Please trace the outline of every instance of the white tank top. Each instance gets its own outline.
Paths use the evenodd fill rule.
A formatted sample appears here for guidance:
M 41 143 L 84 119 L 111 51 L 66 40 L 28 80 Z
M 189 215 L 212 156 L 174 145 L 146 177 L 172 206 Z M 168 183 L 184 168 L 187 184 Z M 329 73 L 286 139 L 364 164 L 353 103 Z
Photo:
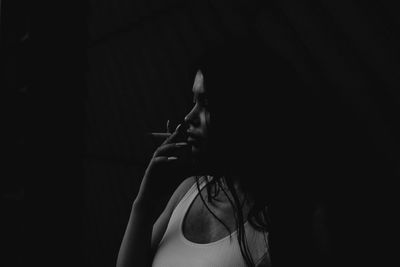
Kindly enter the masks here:
M 159 245 L 152 264 L 153 267 L 247 267 L 240 250 L 236 230 L 232 234 L 232 239 L 229 235 L 217 241 L 206 244 L 201 244 L 192 242 L 185 238 L 182 231 L 183 220 L 191 204 L 199 192 L 195 182 L 181 200 L 173 211 L 164 235 Z M 257 231 L 247 221 L 244 225 L 247 240 L 253 259 L 256 264 L 266 258 L 270 263 L 270 257 L 268 247 L 268 234 L 263 232 Z M 200 185 L 200 191 L 206 184 L 204 178 Z

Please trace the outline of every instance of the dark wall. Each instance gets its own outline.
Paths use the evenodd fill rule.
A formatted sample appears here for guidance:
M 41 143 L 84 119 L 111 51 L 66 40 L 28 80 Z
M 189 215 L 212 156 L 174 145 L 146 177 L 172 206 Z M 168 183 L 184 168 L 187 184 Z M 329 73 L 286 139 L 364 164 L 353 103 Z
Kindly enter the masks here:
M 27 131 L 29 127 L 27 101 L 30 84 L 29 61 L 30 45 L 29 12 L 23 1 L 4 1 L 0 2 L 0 83 L 2 114 L 2 140 L 1 144 L 3 157 L 0 185 L 1 198 L 0 203 L 0 211 L 1 215 L 0 226 L 1 245 L 5 248 L 0 258 L 0 265 L 9 266 L 21 266 L 22 259 L 19 255 L 23 240 L 23 213 L 25 189 L 24 184 L 28 171 L 20 166 L 25 166 L 27 162 L 26 154 L 27 150 Z
M 333 210 L 342 220 L 332 220 L 342 227 L 350 226 L 338 242 L 345 242 L 343 254 L 350 253 L 352 247 L 346 241 L 348 237 L 359 245 L 357 240 L 368 227 L 357 227 L 366 221 L 368 226 L 390 219 L 394 206 L 391 182 L 387 177 L 398 177 L 398 142 L 399 130 L 398 117 L 400 77 L 399 72 L 400 22 L 392 3 L 371 3 L 356 1 L 245 1 L 111 0 L 71 1 L 67 3 L 39 2 L 34 4 L 23 1 L 9 9 L 17 10 L 4 16 L 5 9 L 12 1 L 1 2 L 2 37 L 2 57 L 6 59 L 3 71 L 9 81 L 0 83 L 18 98 L 13 110 L 25 100 L 18 94 L 22 79 L 15 65 L 29 66 L 33 84 L 27 98 L 27 122 L 19 115 L 15 121 L 24 122 L 22 128 L 26 136 L 26 148 L 14 161 L 24 158 L 23 167 L 16 163 L 16 169 L 25 170 L 14 181 L 29 178 L 26 184 L 29 197 L 25 222 L 27 240 L 25 258 L 27 262 L 53 265 L 114 266 L 132 202 L 135 197 L 146 163 L 154 148 L 146 133 L 153 131 L 163 131 L 168 118 L 175 124 L 181 120 L 191 105 L 190 83 L 186 65 L 209 44 L 220 42 L 227 32 L 241 34 L 248 27 L 255 29 L 265 42 L 292 62 L 307 83 L 323 94 L 350 107 L 370 137 L 370 143 L 387 165 L 385 177 L 373 177 L 377 183 L 369 183 L 360 192 L 356 191 L 359 179 L 348 189 Z M 29 64 L 20 63 L 14 48 L 19 39 L 12 35 L 17 32 L 2 22 L 20 20 L 18 11 L 23 9 L 31 15 L 32 41 Z M 339 183 L 333 186 L 340 191 L 330 199 L 333 203 L 347 185 Z M 386 233 L 382 227 L 378 227 L 374 235 L 377 240 Z M 20 188 L 19 182 L 9 182 L 9 188 Z M 10 122 L 8 129 L 17 130 L 19 126 Z M 10 138 L 17 140 L 18 133 L 10 132 Z M 384 198 L 371 197 L 385 192 Z M 374 206 L 372 213 L 363 205 Z M 45 246 L 37 246 L 38 240 L 44 241 Z

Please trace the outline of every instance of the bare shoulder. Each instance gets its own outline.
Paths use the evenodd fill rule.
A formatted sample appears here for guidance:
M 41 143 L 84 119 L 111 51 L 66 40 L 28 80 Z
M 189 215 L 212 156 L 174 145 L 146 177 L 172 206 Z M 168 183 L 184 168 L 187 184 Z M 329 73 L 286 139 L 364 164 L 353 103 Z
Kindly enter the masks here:
M 169 200 L 164 210 L 156 221 L 153 226 L 152 239 L 152 248 L 155 249 L 158 245 L 162 238 L 165 232 L 168 225 L 169 220 L 174 209 L 194 183 L 196 182 L 194 177 L 189 177 L 184 180 L 176 189 Z

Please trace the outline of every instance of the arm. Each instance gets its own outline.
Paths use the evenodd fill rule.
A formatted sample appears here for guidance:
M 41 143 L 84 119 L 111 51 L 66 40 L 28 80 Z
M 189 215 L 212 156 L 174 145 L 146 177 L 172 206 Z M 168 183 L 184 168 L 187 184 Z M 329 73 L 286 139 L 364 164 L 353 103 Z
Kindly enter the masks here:
M 152 229 L 153 222 L 150 216 L 147 215 L 145 209 L 143 205 L 137 201 L 135 201 L 132 207 L 129 219 L 119 251 L 116 265 L 117 267 L 138 266 L 150 266 L 150 244 Z
M 185 180 L 176 177 L 188 177 L 186 170 L 190 148 L 185 142 L 181 142 L 183 133 L 183 129 L 178 126 L 174 133 L 170 135 L 167 139 L 155 152 L 147 168 L 140 186 L 140 188 L 132 207 L 127 227 L 119 250 L 116 267 L 130 267 L 135 266 L 139 267 L 150 266 L 156 246 L 161 239 L 165 231 L 171 214 L 177 203 L 186 191 L 193 178 L 189 178 Z

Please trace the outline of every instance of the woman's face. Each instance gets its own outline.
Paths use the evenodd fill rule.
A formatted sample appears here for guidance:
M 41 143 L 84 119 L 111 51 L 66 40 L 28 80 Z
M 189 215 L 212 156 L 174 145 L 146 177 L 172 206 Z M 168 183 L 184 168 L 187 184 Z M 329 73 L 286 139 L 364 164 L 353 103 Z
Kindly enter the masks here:
M 209 128 L 210 120 L 210 114 L 208 108 L 208 101 L 204 84 L 204 78 L 201 70 L 198 70 L 196 74 L 192 90 L 194 97 L 193 99 L 194 105 L 191 111 L 187 114 L 185 118 L 185 122 L 188 123 L 188 131 L 187 129 L 188 137 L 187 142 L 191 145 L 193 157 L 197 160 L 202 160 L 207 152 Z

